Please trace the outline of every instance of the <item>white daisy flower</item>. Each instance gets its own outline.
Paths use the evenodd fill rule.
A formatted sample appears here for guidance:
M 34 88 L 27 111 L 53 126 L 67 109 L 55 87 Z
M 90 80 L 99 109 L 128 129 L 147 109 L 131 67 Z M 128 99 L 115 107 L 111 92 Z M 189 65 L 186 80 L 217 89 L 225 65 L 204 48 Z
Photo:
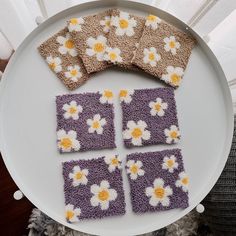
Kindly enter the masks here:
M 119 95 L 120 101 L 123 102 L 127 103 L 128 105 L 132 100 L 132 95 L 134 94 L 134 90 L 128 90 L 122 89 L 121 91 L 120 89 Z
M 104 54 L 106 50 L 107 44 L 106 46 L 107 40 L 104 36 L 100 35 L 96 38 L 90 37 L 87 40 L 87 46 L 90 47 L 86 49 L 86 54 L 91 57 L 92 56 L 96 56 L 96 57 L 98 61 L 103 61 Z
M 109 16 L 105 16 L 103 20 L 100 21 L 100 25 L 103 26 L 104 26 L 103 31 L 106 33 L 108 33 L 110 29 L 111 17 Z
M 52 70 L 57 73 L 61 72 L 62 70 L 61 62 L 62 64 L 62 62 L 60 58 L 59 57 L 55 57 L 49 56 L 46 58 L 46 61 L 51 69 Z
M 80 185 L 86 185 L 88 181 L 87 176 L 89 174 L 88 169 L 82 169 L 78 166 L 74 166 L 72 172 L 73 173 L 69 173 L 69 178 L 73 180 L 72 184 L 75 188 L 76 187 Z
M 142 169 L 143 163 L 140 161 L 129 160 L 126 165 L 127 169 L 127 173 L 129 174 L 131 179 L 134 180 L 135 180 L 139 177 L 137 176 L 143 176 L 145 173 L 146 172 Z
M 119 62 L 119 63 L 123 61 L 122 57 L 120 56 L 121 50 L 119 48 L 115 48 L 107 47 L 106 49 L 106 53 L 104 55 L 104 60 L 109 61 L 113 63 Z
M 179 86 L 182 79 L 182 77 L 184 74 L 184 70 L 182 68 L 178 67 L 169 66 L 166 68 L 167 74 L 163 74 L 161 78 L 163 80 L 171 85 L 176 87 Z
M 81 214 L 81 209 L 79 208 L 73 208 L 75 207 L 71 204 L 67 204 L 65 208 L 65 216 L 66 220 L 70 223 L 78 222 L 79 221 L 79 217 Z
M 69 33 L 70 32 L 75 31 L 77 32 L 82 31 L 82 24 L 84 24 L 84 19 L 81 17 L 77 18 L 74 18 L 70 19 L 68 26 Z
M 164 38 L 165 45 L 164 47 L 165 51 L 169 52 L 169 51 L 174 55 L 176 55 L 177 48 L 178 50 L 180 47 L 181 46 L 179 42 L 177 42 L 174 36 L 172 36 Z
M 61 129 L 57 131 L 57 140 L 58 138 L 57 144 L 59 149 L 63 152 L 71 152 L 72 150 L 76 151 L 80 150 L 80 143 L 77 139 L 77 133 L 75 131 L 71 130 L 67 132 L 65 130 Z
M 163 206 L 167 206 L 166 207 L 170 205 L 170 201 L 169 196 L 170 196 L 174 193 L 173 192 L 170 186 L 168 186 L 164 187 L 164 180 L 161 178 L 156 178 L 153 183 L 153 187 L 147 187 L 145 191 L 147 197 L 150 197 L 149 202 L 150 205 L 156 207 L 159 203 Z
M 161 58 L 160 54 L 158 54 L 156 48 L 152 47 L 148 48 L 150 49 L 144 48 L 143 54 L 144 52 L 144 56 L 143 61 L 145 64 L 149 64 L 153 67 L 155 67 L 156 66 L 158 61 L 162 59 Z
M 154 15 L 150 15 L 146 17 L 146 21 L 145 24 L 146 26 L 150 26 L 152 28 L 150 29 L 156 30 L 161 22 L 161 19 Z
M 160 116 L 164 116 L 165 112 L 165 111 L 168 107 L 168 104 L 164 102 L 163 102 L 161 98 L 156 98 L 156 101 L 151 101 L 149 104 L 149 108 L 150 106 L 151 110 L 150 112 L 152 116 L 156 116 L 156 115 Z
M 189 187 L 189 178 L 185 172 L 184 171 L 179 174 L 179 179 L 177 180 L 175 185 L 177 186 L 175 187 L 181 187 L 184 192 L 187 192 Z
M 172 155 L 169 157 L 165 156 L 163 160 L 162 167 L 162 169 L 168 170 L 171 173 L 173 173 L 175 168 L 176 170 L 178 167 L 178 162 L 176 161 L 176 157 L 173 155 Z
M 82 73 L 80 71 L 80 66 L 76 65 L 72 66 L 68 66 L 67 69 L 68 71 L 65 72 L 65 77 L 73 81 L 74 82 L 78 82 L 78 80 L 82 77 Z
M 121 36 L 125 35 L 129 36 L 133 36 L 135 34 L 134 29 L 137 25 L 137 23 L 135 19 L 133 17 L 131 18 L 129 14 L 121 11 L 119 16 L 113 16 L 111 19 L 111 25 L 115 26 L 116 28 L 116 32 L 115 30 L 116 35 Z
M 91 205 L 94 207 L 100 206 L 101 208 L 101 210 L 105 210 L 109 209 L 109 205 L 110 201 L 112 201 L 116 200 L 117 196 L 117 191 L 114 189 L 110 188 L 110 185 L 108 181 L 104 180 L 102 181 L 101 181 L 100 185 L 94 184 L 91 186 L 90 190 L 93 195 L 91 199 L 90 200 Z
M 77 56 L 78 54 L 77 49 L 76 51 L 75 45 L 69 33 L 68 34 L 67 32 L 66 37 L 60 36 L 58 36 L 56 40 L 57 40 L 57 42 L 61 45 L 58 49 L 59 52 L 64 55 L 68 53 L 73 57 Z
M 151 135 L 150 131 L 146 130 L 147 126 L 146 122 L 139 120 L 136 124 L 133 120 L 127 122 L 127 129 L 123 131 L 123 138 L 126 139 L 131 139 L 132 144 L 136 146 L 141 146 L 142 144 L 142 140 L 149 140 L 151 136 Z
M 107 124 L 106 119 L 104 118 L 100 118 L 102 117 L 98 114 L 97 114 L 95 115 L 94 115 L 93 119 L 89 119 L 87 120 L 87 124 L 89 127 L 88 132 L 90 133 L 94 133 L 96 132 L 98 134 L 102 134 L 103 132 L 103 126 Z
M 166 138 L 166 142 L 169 143 L 176 143 L 178 142 L 180 138 L 180 134 L 179 129 L 177 126 L 173 125 L 171 125 L 169 129 L 165 129 L 164 131 Z
M 104 159 L 105 163 L 109 166 L 108 169 L 110 173 L 111 173 L 117 169 L 115 168 L 120 169 L 121 169 L 121 163 L 122 161 L 120 157 L 118 156 L 106 156 Z
M 111 104 L 113 103 L 114 95 L 112 91 L 110 90 L 104 90 L 101 94 L 100 92 L 101 96 L 99 100 L 102 104 L 109 103 L 107 104 Z
M 75 120 L 78 120 L 79 116 L 79 113 L 82 113 L 83 109 L 81 105 L 77 105 L 77 102 L 76 101 L 72 101 L 68 104 L 64 104 L 62 108 L 65 112 L 63 115 L 65 119 L 73 118 L 71 119 Z

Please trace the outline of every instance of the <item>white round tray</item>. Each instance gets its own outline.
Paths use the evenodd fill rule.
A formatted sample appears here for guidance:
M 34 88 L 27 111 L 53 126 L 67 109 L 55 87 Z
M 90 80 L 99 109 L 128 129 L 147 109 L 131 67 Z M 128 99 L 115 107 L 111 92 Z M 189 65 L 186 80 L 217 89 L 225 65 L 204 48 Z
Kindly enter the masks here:
M 198 44 L 194 49 L 181 86 L 176 91 L 176 96 L 180 127 L 182 138 L 180 144 L 171 146 L 158 145 L 128 150 L 124 148 L 121 135 L 121 110 L 117 100 L 115 104 L 116 121 L 115 119 L 117 149 L 86 152 L 60 155 L 56 146 L 56 120 L 55 95 L 69 93 L 63 85 L 48 68 L 36 50 L 39 44 L 65 26 L 65 22 L 73 16 L 82 16 L 101 11 L 106 8 L 117 7 L 141 15 L 151 13 L 156 15 L 184 30 L 187 25 L 169 14 L 153 7 L 144 4 L 115 0 L 103 0 L 98 2 L 92 2 L 79 5 L 66 10 L 49 19 L 32 32 L 24 41 L 14 54 L 4 74 L 0 89 L 0 147 L 4 160 L 9 171 L 16 183 L 30 201 L 50 217 L 63 224 L 74 229 L 92 234 L 105 235 L 135 235 L 156 230 L 170 224 L 186 214 L 198 204 L 211 189 L 223 170 L 230 149 L 233 130 L 233 111 L 230 93 L 225 76 L 216 58 L 201 38 L 192 29 L 188 29 L 197 40 Z M 89 220 L 74 224 L 68 224 L 64 218 L 64 205 L 63 184 L 61 162 L 74 159 L 99 157 L 111 153 L 118 153 L 124 160 L 127 153 L 138 151 L 152 151 L 178 147 L 182 149 L 186 170 L 189 174 L 191 183 L 189 192 L 190 198 L 190 206 L 186 209 L 169 210 L 165 212 L 136 215 L 132 213 L 129 195 L 129 188 L 126 174 L 123 173 L 127 211 L 126 215 L 119 217 L 108 218 L 100 220 Z M 110 69 L 95 75 L 83 86 L 74 91 L 74 93 L 102 90 L 108 88 L 117 93 L 120 88 L 150 88 L 163 86 L 163 84 L 143 73 L 128 72 L 117 69 Z

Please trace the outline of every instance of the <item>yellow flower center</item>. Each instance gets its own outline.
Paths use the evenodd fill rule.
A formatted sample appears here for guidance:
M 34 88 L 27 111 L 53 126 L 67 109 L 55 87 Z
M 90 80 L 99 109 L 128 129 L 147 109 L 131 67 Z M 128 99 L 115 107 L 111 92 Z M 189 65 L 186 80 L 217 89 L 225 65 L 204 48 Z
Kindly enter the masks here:
M 76 179 L 79 180 L 83 177 L 84 174 L 81 172 L 77 172 L 75 176 Z
M 64 149 L 68 149 L 72 147 L 72 140 L 69 138 L 62 138 L 60 142 L 60 146 L 64 148 Z
M 99 200 L 104 201 L 108 200 L 109 198 L 109 192 L 107 190 L 103 190 L 99 192 L 98 196 Z
M 149 60 L 153 61 L 155 58 L 155 57 L 154 53 L 150 52 L 152 53 L 149 53 Z
M 114 164 L 116 167 L 119 163 L 118 159 L 117 158 L 113 158 L 111 162 L 113 166 Z
M 160 199 L 162 199 L 164 197 L 165 193 L 165 189 L 162 187 L 159 187 L 155 188 L 154 192 L 156 197 Z
M 68 219 L 69 220 L 73 218 L 75 214 L 74 213 L 73 211 L 69 210 L 67 211 L 66 212 L 66 219 Z
M 111 60 L 115 60 L 117 57 L 116 53 L 112 52 L 109 54 Z
M 142 130 L 139 128 L 134 128 L 131 134 L 134 138 L 140 138 L 138 137 L 142 136 Z
M 95 43 L 93 48 L 95 52 L 100 53 L 104 51 L 105 47 L 103 43 L 97 42 L 99 43 Z
M 152 21 L 152 22 L 156 20 L 157 17 L 153 15 L 149 15 L 147 18 L 148 21 Z
M 95 130 L 96 129 L 100 127 L 100 123 L 98 121 L 94 121 L 92 126 Z
M 137 174 L 138 170 L 139 169 L 137 165 L 133 164 L 135 165 L 133 165 L 130 167 L 130 171 L 134 174 Z
M 72 40 L 68 39 L 65 43 L 66 48 L 70 49 L 74 48 L 74 42 Z
M 170 41 L 169 44 L 170 48 L 175 48 L 175 42 L 174 41 Z
M 71 114 L 75 114 L 77 111 L 78 110 L 74 107 L 70 107 L 69 110 L 70 115 Z
M 112 91 L 106 90 L 104 92 L 104 96 L 107 98 L 112 98 L 113 96 L 113 95 Z
M 119 20 L 119 22 L 120 28 L 124 29 L 128 27 L 129 23 L 126 19 L 123 19 Z
M 167 165 L 170 169 L 174 164 L 174 161 L 170 159 L 167 161 Z
M 178 137 L 178 133 L 176 131 L 172 131 L 170 134 L 170 136 L 172 139 L 176 139 Z
M 171 75 L 171 81 L 174 85 L 178 85 L 181 79 L 181 77 L 174 73 L 174 74 Z
M 121 90 L 119 94 L 120 97 L 126 97 L 128 93 L 128 91 L 126 90 Z
M 79 72 L 75 69 L 72 69 L 70 72 L 71 76 L 76 76 L 78 73 Z
M 56 63 L 52 62 L 54 63 L 50 63 L 49 66 L 53 71 L 56 67 Z
M 106 26 L 109 27 L 110 27 L 110 20 L 107 20 L 105 23 Z
M 155 104 L 155 108 L 158 113 L 161 109 L 161 105 L 159 104 Z
M 79 23 L 77 18 L 72 18 L 70 21 L 71 24 L 75 25 Z
M 181 180 L 184 185 L 187 185 L 189 182 L 189 178 L 187 177 L 185 177 Z

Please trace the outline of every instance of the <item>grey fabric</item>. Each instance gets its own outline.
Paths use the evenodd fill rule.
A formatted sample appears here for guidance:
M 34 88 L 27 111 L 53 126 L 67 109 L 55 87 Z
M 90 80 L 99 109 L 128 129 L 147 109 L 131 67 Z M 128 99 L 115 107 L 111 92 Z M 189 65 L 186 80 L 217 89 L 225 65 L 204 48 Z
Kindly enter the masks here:
M 234 122 L 234 132 L 232 144 L 230 153 L 227 162 L 223 171 L 219 179 L 211 191 L 204 200 L 203 204 L 205 207 L 205 211 L 203 215 L 204 219 L 209 226 L 212 231 L 214 235 L 236 235 L 236 116 Z
M 39 210 L 35 208 L 32 212 L 31 217 L 30 215 L 29 223 L 28 227 L 30 230 L 29 236 L 39 236 L 43 235 L 58 236 L 92 236 L 87 234 L 73 230 L 62 225 L 53 220 Z M 198 227 L 199 214 L 194 210 L 179 220 L 175 222 L 167 227 L 150 233 L 145 234 L 140 236 L 190 236 L 198 235 L 197 231 Z M 208 236 L 207 234 L 203 236 Z

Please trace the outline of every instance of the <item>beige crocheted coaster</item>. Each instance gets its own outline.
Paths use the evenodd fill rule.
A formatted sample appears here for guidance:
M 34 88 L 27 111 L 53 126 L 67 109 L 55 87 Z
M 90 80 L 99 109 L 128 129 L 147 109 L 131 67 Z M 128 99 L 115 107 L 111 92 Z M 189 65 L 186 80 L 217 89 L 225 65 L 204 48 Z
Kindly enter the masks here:
M 147 16 L 143 34 L 139 42 L 139 45 L 135 53 L 132 63 L 146 71 L 146 72 L 155 76 L 169 84 L 174 87 L 178 87 L 179 86 L 185 71 L 192 50 L 194 46 L 195 42 L 194 38 L 171 25 L 165 22 L 159 18 L 152 15 Z
M 38 47 L 38 51 L 48 64 L 50 68 L 64 84 L 69 90 L 73 90 L 80 86 L 88 79 L 88 75 L 85 69 L 81 59 L 78 57 L 78 53 L 70 36 L 67 28 L 64 28 L 43 43 Z
M 110 66 L 104 59 L 104 55 L 107 45 L 107 39 L 106 37 L 109 31 L 110 22 L 111 10 L 108 10 L 97 14 L 84 17 L 76 18 L 72 18 L 68 23 L 68 28 L 71 35 L 75 43 L 75 45 L 84 64 L 86 69 L 89 74 L 95 72 L 101 71 L 105 69 Z
M 134 52 L 142 34 L 145 22 L 145 18 L 137 16 L 116 9 L 112 11 L 110 32 L 108 38 L 108 43 L 109 47 L 107 49 L 105 54 L 104 59 L 108 61 L 128 69 L 137 69 L 137 66 L 132 65 L 131 61 L 134 55 Z

